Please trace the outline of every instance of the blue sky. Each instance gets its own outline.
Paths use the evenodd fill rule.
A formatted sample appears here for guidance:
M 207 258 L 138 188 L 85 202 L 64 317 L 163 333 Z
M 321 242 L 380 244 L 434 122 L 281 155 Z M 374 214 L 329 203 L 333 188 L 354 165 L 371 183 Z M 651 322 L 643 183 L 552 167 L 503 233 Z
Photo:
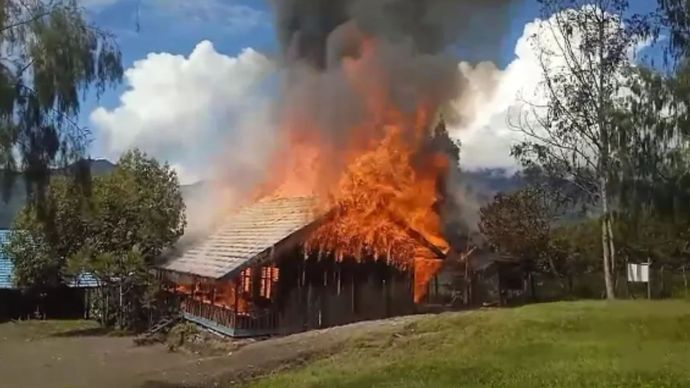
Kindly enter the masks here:
M 276 51 L 276 43 L 270 10 L 266 2 L 259 0 L 201 0 L 193 1 L 171 0 L 83 0 L 89 18 L 97 25 L 113 33 L 116 37 L 123 55 L 123 64 L 126 69 L 131 67 L 135 61 L 143 59 L 150 53 L 166 52 L 171 54 L 188 55 L 198 43 L 204 40 L 210 40 L 219 52 L 230 55 L 235 55 L 244 47 L 251 47 L 263 52 L 271 53 Z M 90 128 L 93 132 L 94 141 L 98 139 L 98 128 L 93 127 L 89 121 L 89 116 L 93 110 L 99 106 L 110 108 L 116 107 L 120 95 L 126 90 L 127 86 L 123 83 L 116 88 L 108 90 L 98 100 L 93 96 L 88 96 L 84 102 L 80 117 L 80 124 Z M 102 152 L 98 147 L 98 142 L 94 142 L 91 152 L 96 157 L 100 157 Z

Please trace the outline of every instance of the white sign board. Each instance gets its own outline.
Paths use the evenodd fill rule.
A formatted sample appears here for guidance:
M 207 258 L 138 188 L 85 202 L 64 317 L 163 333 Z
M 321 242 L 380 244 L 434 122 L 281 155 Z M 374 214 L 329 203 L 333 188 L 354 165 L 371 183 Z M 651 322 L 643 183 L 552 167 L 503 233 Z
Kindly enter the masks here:
M 628 282 L 640 282 L 645 283 L 649 281 L 649 264 L 647 263 L 637 264 L 629 263 L 627 270 Z

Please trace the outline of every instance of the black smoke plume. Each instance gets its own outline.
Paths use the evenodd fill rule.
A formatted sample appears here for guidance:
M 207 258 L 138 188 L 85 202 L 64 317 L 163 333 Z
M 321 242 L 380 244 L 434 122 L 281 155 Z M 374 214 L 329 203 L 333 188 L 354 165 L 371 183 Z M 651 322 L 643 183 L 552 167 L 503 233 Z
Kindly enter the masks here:
M 348 29 L 348 24 L 353 24 L 364 33 L 388 40 L 392 43 L 407 41 L 420 54 L 438 54 L 449 48 L 464 52 L 465 60 L 493 60 L 498 54 L 501 41 L 509 26 L 510 12 L 520 0 L 272 0 L 276 11 L 278 36 L 285 57 L 289 62 L 304 61 L 316 68 L 323 69 L 333 60 L 329 56 L 335 53 L 346 56 L 356 54 L 356 48 L 348 48 L 346 35 L 339 30 Z

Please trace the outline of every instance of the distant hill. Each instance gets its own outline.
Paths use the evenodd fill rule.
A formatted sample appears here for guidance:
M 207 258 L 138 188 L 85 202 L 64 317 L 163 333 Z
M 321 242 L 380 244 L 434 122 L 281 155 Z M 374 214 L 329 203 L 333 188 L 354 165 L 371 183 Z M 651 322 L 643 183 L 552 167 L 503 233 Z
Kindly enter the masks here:
M 15 181 L 14 185 L 11 189 L 9 200 L 6 204 L 0 198 L 0 229 L 5 229 L 10 227 L 15 216 L 26 202 L 26 191 L 25 184 L 22 174 Z M 100 176 L 105 175 L 113 171 L 116 166 L 108 160 L 102 159 L 95 159 L 89 161 L 92 176 Z M 53 170 L 53 175 L 59 175 L 69 170 L 72 166 Z
M 483 204 L 491 201 L 495 195 L 501 192 L 505 193 L 514 191 L 523 187 L 527 184 L 524 177 L 518 174 L 511 174 L 507 171 L 503 169 L 483 169 L 479 170 L 463 171 L 460 177 L 460 184 L 468 193 L 472 195 L 477 202 Z
M 479 205 L 489 202 L 498 192 L 509 192 L 520 188 L 525 185 L 524 178 L 518 175 L 512 175 L 501 169 L 486 169 L 471 171 L 463 171 L 461 178 L 461 187 Z M 24 205 L 26 201 L 26 193 L 22 178 L 16 180 L 8 203 L 0 202 L 0 229 L 10 227 L 15 215 Z M 202 181 L 188 185 L 184 185 L 180 188 L 187 203 L 199 202 L 208 188 L 209 182 Z M 91 172 L 93 176 L 101 176 L 112 172 L 116 166 L 108 160 L 99 159 L 90 161 Z M 64 169 L 54 171 L 57 174 L 61 173 Z M 188 206 L 188 211 L 194 211 L 194 209 Z

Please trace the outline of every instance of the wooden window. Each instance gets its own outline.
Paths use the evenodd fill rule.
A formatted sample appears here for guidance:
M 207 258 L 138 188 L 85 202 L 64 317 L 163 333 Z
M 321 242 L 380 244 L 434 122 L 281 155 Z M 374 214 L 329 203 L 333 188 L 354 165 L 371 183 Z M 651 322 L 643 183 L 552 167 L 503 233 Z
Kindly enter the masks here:
M 268 267 L 261 267 L 261 283 L 260 296 L 264 298 L 271 299 L 274 293 L 274 288 L 278 280 L 279 271 L 277 267 L 272 266 Z
M 252 288 L 251 273 L 251 268 L 246 268 L 248 269 L 243 270 L 241 274 L 241 288 L 243 292 L 247 293 L 251 293 Z

